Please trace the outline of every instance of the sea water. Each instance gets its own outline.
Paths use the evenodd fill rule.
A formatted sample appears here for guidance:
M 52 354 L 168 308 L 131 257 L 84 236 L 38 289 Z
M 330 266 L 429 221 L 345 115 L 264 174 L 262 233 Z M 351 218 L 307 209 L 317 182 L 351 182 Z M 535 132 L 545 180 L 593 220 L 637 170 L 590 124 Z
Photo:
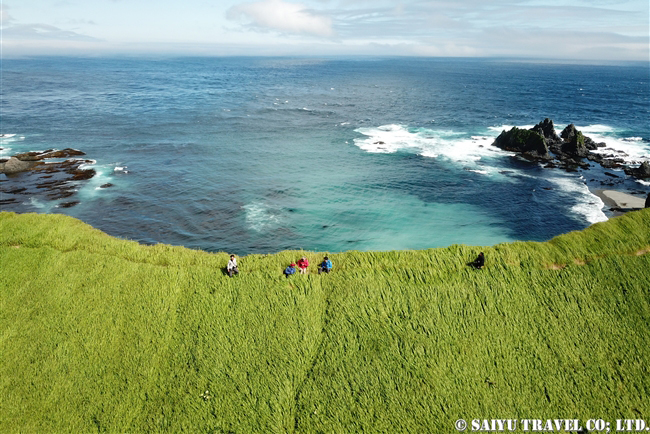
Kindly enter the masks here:
M 110 59 L 33 58 L 2 61 L 1 148 L 5 158 L 18 152 L 69 147 L 85 151 L 98 175 L 80 185 L 73 199 L 81 203 L 71 208 L 59 207 L 60 202 L 34 198 L 2 207 L 2 211 L 64 213 L 80 219 L 112 235 L 147 243 L 163 243 L 239 254 L 276 252 L 287 248 L 320 251 L 418 249 L 456 244 L 487 245 L 514 240 L 542 240 L 604 220 L 610 215 L 601 200 L 589 191 L 608 178 L 599 167 L 571 173 L 525 161 L 490 144 L 500 132 L 513 126 L 530 127 L 547 117 L 554 119 L 558 133 L 571 122 L 588 135 L 635 164 L 650 158 L 650 99 L 649 66 L 645 63 L 618 65 L 578 65 L 483 59 L 345 58 L 234 58 Z M 648 183 L 626 180 L 618 188 L 648 192 Z

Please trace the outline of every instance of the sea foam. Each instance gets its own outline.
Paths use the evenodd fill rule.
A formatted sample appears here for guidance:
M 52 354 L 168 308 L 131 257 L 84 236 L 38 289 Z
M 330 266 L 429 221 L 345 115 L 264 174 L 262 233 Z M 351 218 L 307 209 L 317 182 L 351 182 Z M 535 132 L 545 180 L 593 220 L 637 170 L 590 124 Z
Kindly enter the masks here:
M 245 218 L 249 228 L 257 232 L 267 231 L 279 227 L 281 220 L 280 213 L 276 210 L 274 210 L 266 204 L 259 202 L 253 202 L 241 207 L 245 212 Z
M 411 152 L 429 158 L 441 158 L 461 166 L 467 170 L 483 175 L 498 175 L 505 169 L 498 164 L 498 160 L 516 154 L 499 149 L 491 145 L 497 133 L 488 130 L 485 135 L 468 135 L 467 133 L 450 130 L 436 130 L 424 128 L 408 128 L 402 125 L 391 124 L 378 127 L 359 128 L 354 131 L 362 134 L 367 137 L 354 139 L 354 144 L 365 151 L 372 153 L 395 153 L 399 151 Z

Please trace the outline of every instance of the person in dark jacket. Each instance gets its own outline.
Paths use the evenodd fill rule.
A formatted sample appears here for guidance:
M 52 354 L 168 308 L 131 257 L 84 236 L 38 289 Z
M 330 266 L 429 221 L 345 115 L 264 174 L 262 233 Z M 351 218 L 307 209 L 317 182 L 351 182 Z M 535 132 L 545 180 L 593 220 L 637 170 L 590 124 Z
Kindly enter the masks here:
M 296 265 L 295 263 L 291 263 L 284 271 L 284 273 L 287 278 L 291 275 L 295 274 L 296 272 Z
M 484 254 L 485 253 L 481 252 L 480 253 L 478 256 L 471 264 L 474 268 L 479 269 L 483 268 L 483 267 L 485 263 Z
M 332 269 L 332 263 L 327 256 L 325 256 L 323 262 L 319 265 L 318 269 L 318 273 L 321 274 L 322 272 L 329 273 Z

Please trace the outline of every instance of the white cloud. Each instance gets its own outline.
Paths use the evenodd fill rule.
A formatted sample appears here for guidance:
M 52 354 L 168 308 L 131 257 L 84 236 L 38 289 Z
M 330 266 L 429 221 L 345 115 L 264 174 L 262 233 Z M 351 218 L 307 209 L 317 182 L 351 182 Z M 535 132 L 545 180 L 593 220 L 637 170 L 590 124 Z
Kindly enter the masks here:
M 0 4 L 0 25 L 4 26 L 13 21 L 13 19 L 7 11 L 8 7 L 3 4 Z
M 54 26 L 43 24 L 25 24 L 21 25 L 14 25 L 3 28 L 3 35 L 5 39 L 18 39 L 41 40 L 45 39 L 60 40 L 94 41 L 99 41 L 98 39 L 71 31 L 63 30 Z
M 262 30 L 271 30 L 289 34 L 298 34 L 322 37 L 331 37 L 335 35 L 332 26 L 332 20 L 328 17 L 317 14 L 302 4 L 285 2 L 281 0 L 265 0 L 259 2 L 243 4 L 231 7 L 226 14 L 229 19 L 245 21 L 251 28 Z

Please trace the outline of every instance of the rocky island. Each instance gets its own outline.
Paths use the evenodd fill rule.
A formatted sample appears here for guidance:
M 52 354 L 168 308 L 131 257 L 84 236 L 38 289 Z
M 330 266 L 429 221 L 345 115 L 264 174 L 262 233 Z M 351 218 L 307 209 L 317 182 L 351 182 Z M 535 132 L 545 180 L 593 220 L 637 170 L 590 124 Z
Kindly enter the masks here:
M 606 154 L 591 152 L 606 147 L 606 143 L 597 143 L 577 129 L 574 124 L 567 125 L 558 137 L 552 120 L 547 118 L 529 130 L 514 127 L 509 131 L 504 131 L 494 140 L 493 145 L 501 149 L 513 152 L 530 161 L 535 161 L 541 163 L 548 168 L 561 168 L 568 171 L 575 171 L 579 168 L 590 169 L 589 161 L 597 163 L 606 169 L 622 169 L 627 175 L 639 179 L 650 179 L 650 166 L 649 162 L 644 162 L 638 167 L 628 167 L 622 158 L 612 153 Z

